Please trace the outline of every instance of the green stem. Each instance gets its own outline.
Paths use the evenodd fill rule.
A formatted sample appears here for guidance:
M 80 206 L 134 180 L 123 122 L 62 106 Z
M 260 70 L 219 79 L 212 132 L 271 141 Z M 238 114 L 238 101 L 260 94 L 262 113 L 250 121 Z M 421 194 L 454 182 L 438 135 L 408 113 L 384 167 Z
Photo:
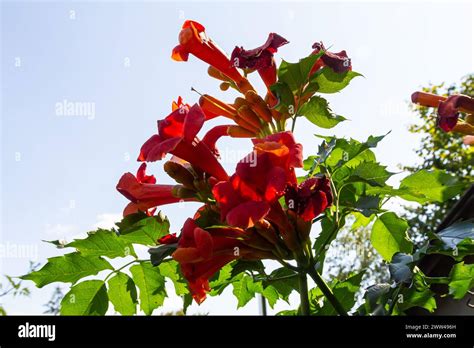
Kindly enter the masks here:
M 133 260 L 124 265 L 119 268 L 112 271 L 108 274 L 104 280 L 105 283 L 113 274 L 120 272 L 123 269 L 132 264 L 138 262 L 145 262 L 150 260 L 145 259 L 147 260 L 134 259 L 136 260 Z M 167 260 L 162 261 L 165 262 L 169 260 Z
M 329 287 L 316 270 L 312 267 L 308 268 L 308 273 L 315 282 L 316 284 L 320 289 L 324 295 L 331 304 L 338 314 L 342 316 L 347 316 L 348 314 L 335 296 L 331 289 Z
M 308 294 L 308 290 L 307 277 L 306 272 L 302 271 L 298 274 L 299 283 L 300 303 L 300 311 L 301 315 L 305 316 L 309 316 L 310 314 L 309 298 Z

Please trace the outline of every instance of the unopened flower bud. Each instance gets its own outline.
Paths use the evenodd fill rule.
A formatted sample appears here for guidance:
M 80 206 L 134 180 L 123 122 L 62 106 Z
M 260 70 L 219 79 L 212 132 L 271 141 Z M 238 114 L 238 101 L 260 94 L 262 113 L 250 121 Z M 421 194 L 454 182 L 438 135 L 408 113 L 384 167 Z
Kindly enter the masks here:
M 194 183 L 193 185 L 194 178 L 193 174 L 186 168 L 182 165 L 176 162 L 169 161 L 164 164 L 164 169 L 167 174 L 177 182 L 181 184 L 185 187 L 189 189 L 194 189 Z
M 175 185 L 172 190 L 173 197 L 174 196 L 180 198 L 191 198 L 196 197 L 196 193 L 194 190 L 188 189 L 181 185 Z

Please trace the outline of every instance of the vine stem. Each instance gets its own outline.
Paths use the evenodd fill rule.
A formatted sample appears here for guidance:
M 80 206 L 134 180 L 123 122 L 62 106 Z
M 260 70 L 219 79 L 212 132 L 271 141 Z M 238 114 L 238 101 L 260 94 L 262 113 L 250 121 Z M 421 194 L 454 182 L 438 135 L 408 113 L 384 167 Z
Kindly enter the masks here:
M 315 282 L 316 284 L 321 290 L 324 295 L 328 300 L 339 315 L 343 316 L 347 316 L 348 314 L 347 313 L 338 300 L 332 291 L 316 270 L 312 267 L 308 268 L 308 273 Z
M 300 300 L 300 311 L 301 315 L 305 316 L 309 316 L 310 314 L 309 295 L 308 291 L 307 274 L 305 271 L 301 271 L 298 273 Z
M 117 273 L 121 271 L 121 270 L 134 263 L 141 262 L 145 262 L 150 260 L 144 259 L 135 259 L 131 261 L 122 266 L 117 269 L 115 269 L 108 274 L 104 280 L 105 283 L 112 275 Z M 169 260 L 167 260 L 162 261 L 165 262 Z

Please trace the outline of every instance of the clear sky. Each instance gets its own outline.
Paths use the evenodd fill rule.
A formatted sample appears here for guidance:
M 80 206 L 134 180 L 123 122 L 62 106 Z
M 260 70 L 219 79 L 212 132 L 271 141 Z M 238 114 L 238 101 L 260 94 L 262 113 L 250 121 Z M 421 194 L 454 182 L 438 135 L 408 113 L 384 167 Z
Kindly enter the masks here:
M 407 132 L 407 125 L 414 119 L 407 106 L 412 92 L 429 83 L 454 82 L 473 70 L 473 7 L 469 1 L 416 1 L 379 3 L 374 1 L 284 2 L 270 1 L 220 2 L 65 2 L 3 1 L 1 5 L 1 210 L 0 243 L 10 250 L 20 247 L 29 251 L 24 255 L 4 255 L 0 260 L 0 274 L 20 275 L 27 271 L 29 258 L 44 263 L 46 258 L 63 253 L 40 240 L 64 239 L 71 240 L 100 225 L 107 226 L 119 218 L 126 201 L 114 188 L 122 173 L 137 170 L 135 159 L 142 144 L 156 129 L 156 120 L 169 114 L 171 102 L 180 95 L 190 104 L 197 102 L 197 95 L 190 91 L 190 86 L 230 101 L 232 97 L 219 91 L 217 82 L 206 76 L 207 66 L 193 57 L 186 63 L 173 62 L 169 57 L 184 19 L 194 19 L 206 26 L 207 33 L 228 53 L 237 45 L 252 48 L 263 44 L 269 32 L 276 32 L 291 42 L 281 48 L 276 58 L 294 61 L 309 54 L 313 43 L 321 40 L 335 51 L 345 49 L 352 59 L 353 69 L 366 76 L 355 80 L 340 94 L 327 96 L 333 110 L 351 120 L 332 130 L 318 131 L 300 119 L 295 132 L 307 155 L 314 153 L 319 142 L 312 134 L 333 134 L 364 139 L 370 134 L 383 134 L 392 131 L 376 151 L 381 161 L 395 172 L 399 163 L 410 164 L 417 160 L 414 152 L 418 139 Z M 254 301 L 238 312 L 229 289 L 222 298 L 210 298 L 199 308 L 194 304 L 191 311 L 211 314 L 258 313 L 258 303 Z M 40 313 L 54 286 L 48 286 L 40 290 L 34 290 L 31 297 L 4 301 L 8 313 Z M 250 142 L 225 140 L 220 143 L 226 169 L 232 171 L 239 157 L 250 150 Z M 186 217 L 193 215 L 197 205 L 188 204 L 181 206 L 165 206 L 162 210 L 170 217 L 173 231 L 178 231 Z M 57 106 L 65 101 L 86 103 L 91 107 L 90 113 L 79 116 L 61 115 Z M 161 183 L 169 183 L 161 168 L 162 162 L 148 166 Z M 173 299 L 167 303 L 167 308 L 179 308 L 179 301 Z M 205 127 L 218 124 L 218 119 Z

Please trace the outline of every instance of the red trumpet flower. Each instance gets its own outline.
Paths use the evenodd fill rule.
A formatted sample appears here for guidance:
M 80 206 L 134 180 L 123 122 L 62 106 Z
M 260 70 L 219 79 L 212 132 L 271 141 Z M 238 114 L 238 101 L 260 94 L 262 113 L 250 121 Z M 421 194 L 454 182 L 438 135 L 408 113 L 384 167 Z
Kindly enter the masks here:
M 474 112 L 474 99 L 464 95 L 452 95 L 445 100 L 439 103 L 438 110 L 438 124 L 444 131 L 448 132 L 454 129 L 458 122 L 459 117 L 461 108 L 469 110 Z
M 312 54 L 318 54 L 322 50 L 326 52 L 317 60 L 312 69 L 310 73 L 311 75 L 321 68 L 327 66 L 331 68 L 334 72 L 338 73 L 342 73 L 347 71 L 352 70 L 351 59 L 347 55 L 345 50 L 337 53 L 333 53 L 326 50 L 322 42 L 315 42 L 312 47 L 314 50 Z
M 142 146 L 138 160 L 150 162 L 162 159 L 168 152 L 190 163 L 193 167 L 209 174 L 220 180 L 225 180 L 229 177 L 210 149 L 196 137 L 204 122 L 205 117 L 199 105 L 196 104 L 190 108 L 184 107 L 178 108 L 164 119 L 158 122 L 158 133 L 149 138 Z
M 179 45 L 174 48 L 172 54 L 172 59 L 179 61 L 187 61 L 190 53 L 191 54 L 209 64 L 231 79 L 236 82 L 237 86 L 244 92 L 248 90 L 253 89 L 245 77 L 242 76 L 235 66 L 233 66 L 225 53 L 206 35 L 204 26 L 195 21 L 188 20 L 183 23 L 182 29 L 179 35 Z
M 213 193 L 221 209 L 221 219 L 227 221 L 228 225 L 246 228 L 254 226 L 256 222 L 264 218 L 269 214 L 272 203 L 282 196 L 287 185 L 297 184 L 294 168 L 302 166 L 301 144 L 295 142 L 291 132 L 283 132 L 271 135 L 263 139 L 254 139 L 254 151 L 237 164 L 236 173 L 227 181 L 220 182 L 214 186 Z
M 234 65 L 240 68 L 252 70 L 252 71 L 257 70 L 262 78 L 267 87 L 269 87 L 276 82 L 276 75 L 277 75 L 275 62 L 273 56 L 277 52 L 278 48 L 290 42 L 288 41 L 276 33 L 270 33 L 267 40 L 263 45 L 251 50 L 246 50 L 242 47 L 235 47 L 231 55 L 231 60 Z
M 116 187 L 119 192 L 131 201 L 124 210 L 123 215 L 125 216 L 139 211 L 148 212 L 148 210 L 161 205 L 176 203 L 183 199 L 173 195 L 173 191 L 174 185 L 157 185 L 154 176 L 149 176 L 145 174 L 146 167 L 146 163 L 143 163 L 138 170 L 136 177 L 131 173 L 125 173 L 119 181 Z
M 424 106 L 438 108 L 438 116 L 437 120 L 438 126 L 446 132 L 455 131 L 465 134 L 470 134 L 474 131 L 474 127 L 468 122 L 458 122 L 459 118 L 460 112 L 466 113 L 470 115 L 474 114 L 474 98 L 464 95 L 454 95 L 446 97 L 424 92 L 416 92 L 411 95 L 412 102 Z
M 209 278 L 226 264 L 240 256 L 240 250 L 237 248 L 242 245 L 238 240 L 214 235 L 197 226 L 193 219 L 187 219 L 183 227 L 176 251 L 171 256 L 180 263 L 182 273 L 187 280 L 193 297 L 198 304 L 205 300 L 206 296 L 206 292 L 210 290 L 209 285 Z
M 332 194 L 329 181 L 326 177 L 314 177 L 306 180 L 297 186 L 297 185 L 288 186 L 285 195 L 285 200 L 289 209 L 294 211 L 305 221 L 310 221 L 319 215 L 328 207 L 332 204 Z

